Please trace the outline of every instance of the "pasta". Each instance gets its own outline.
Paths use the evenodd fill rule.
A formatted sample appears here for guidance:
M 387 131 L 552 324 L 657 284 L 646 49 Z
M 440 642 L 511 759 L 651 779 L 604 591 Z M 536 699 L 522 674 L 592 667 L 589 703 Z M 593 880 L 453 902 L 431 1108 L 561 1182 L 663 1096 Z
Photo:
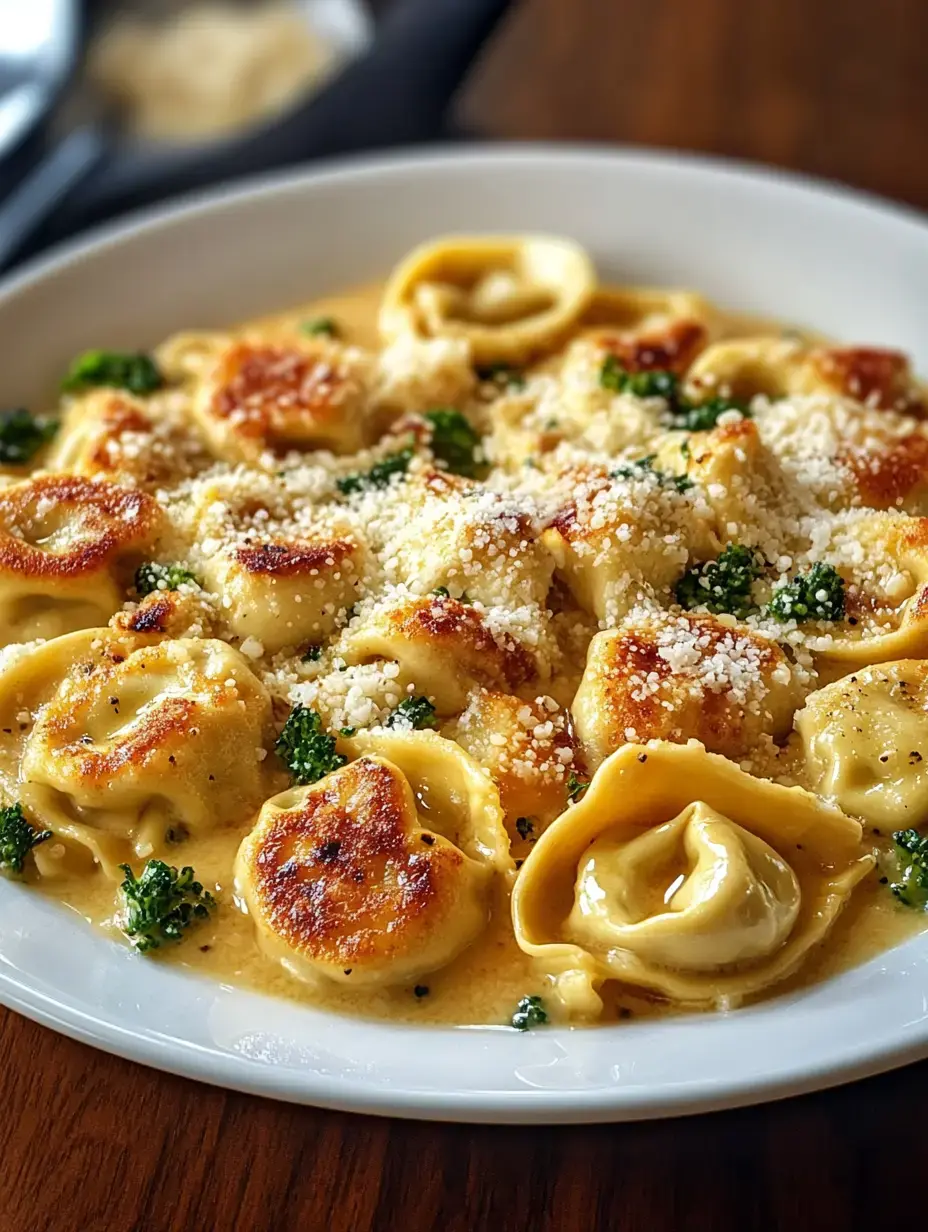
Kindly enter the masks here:
M 196 969 L 348 1013 L 453 1023 L 582 1024 L 685 1009 L 730 1008 L 820 978 L 924 926 L 928 889 L 928 590 L 928 450 L 923 391 L 905 356 L 733 317 L 691 291 L 599 286 L 589 256 L 571 240 L 520 235 L 433 239 L 402 260 L 386 282 L 232 330 L 178 334 L 147 355 L 94 352 L 75 363 L 55 414 L 10 415 L 0 510 L 0 824 L 21 843 L 4 867 L 144 949 L 160 948 Z

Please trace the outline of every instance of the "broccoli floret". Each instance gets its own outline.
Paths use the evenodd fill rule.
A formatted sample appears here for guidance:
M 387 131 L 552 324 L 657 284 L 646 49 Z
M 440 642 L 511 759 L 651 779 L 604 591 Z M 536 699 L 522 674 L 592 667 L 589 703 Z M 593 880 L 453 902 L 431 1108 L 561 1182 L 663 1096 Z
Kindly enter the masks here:
M 678 582 L 675 591 L 677 602 L 688 610 L 702 607 L 713 613 L 728 613 L 743 617 L 756 608 L 751 597 L 752 584 L 762 573 L 762 562 L 752 550 L 738 544 L 729 544 L 715 561 L 710 561 L 688 570 Z
M 302 656 L 302 662 L 317 662 L 321 657 L 324 647 L 320 644 L 314 644 L 309 646 Z
M 24 408 L 15 408 L 8 410 L 0 411 L 0 463 L 8 465 L 21 465 L 29 462 L 39 450 L 53 438 L 60 425 L 58 420 L 53 418 L 37 418 Z
M 721 415 L 728 411 L 737 410 L 744 418 L 750 418 L 750 410 L 746 403 L 733 399 L 721 397 L 716 397 L 699 404 L 681 403 L 674 413 L 672 427 L 692 431 L 706 431 L 715 427 Z
M 310 336 L 319 336 L 338 337 L 338 328 L 336 322 L 332 317 L 323 316 L 308 320 L 302 323 L 301 328 L 302 332 Z
M 513 1027 L 518 1030 L 525 1031 L 533 1027 L 548 1024 L 548 1016 L 541 997 L 537 995 L 532 995 L 521 998 L 511 1020 Z
M 188 866 L 178 869 L 160 860 L 150 858 L 137 879 L 128 864 L 119 865 L 126 876 L 120 887 L 126 908 L 123 930 L 138 951 L 142 953 L 179 941 L 190 926 L 205 919 L 216 905 L 216 899 L 195 879 L 194 870 Z
M 627 393 L 640 398 L 660 397 L 672 403 L 676 402 L 679 392 L 679 379 L 673 371 L 659 369 L 630 373 L 625 369 L 616 356 L 610 354 L 603 362 L 600 372 L 600 387 L 616 393 Z
M 162 388 L 165 382 L 159 367 L 150 355 L 143 353 L 127 353 L 93 350 L 80 355 L 72 364 L 62 384 L 63 392 L 75 393 L 99 386 L 125 389 L 134 394 L 145 395 Z
M 568 797 L 571 802 L 576 802 L 580 800 L 590 786 L 590 780 L 579 777 L 575 772 L 571 771 L 568 778 L 567 789 L 567 793 Z
M 163 564 L 148 562 L 138 567 L 134 581 L 137 593 L 143 597 L 158 590 L 176 590 L 181 585 L 187 583 L 199 584 L 198 580 L 192 572 L 178 564 Z
M 779 587 L 775 590 L 768 607 L 768 613 L 776 619 L 784 622 L 793 619 L 799 622 L 812 620 L 833 621 L 842 620 L 845 614 L 845 581 L 833 566 L 817 561 L 807 573 L 798 575 L 790 582 Z
M 388 717 L 385 726 L 403 728 L 410 727 L 415 730 L 433 729 L 437 727 L 434 705 L 424 696 L 411 696 L 402 700 Z
M 656 455 L 649 455 L 630 463 L 620 465 L 610 473 L 612 478 L 633 479 L 638 479 L 647 474 L 653 475 L 662 486 L 671 487 L 681 493 L 688 490 L 694 486 L 692 482 L 687 475 L 674 475 L 658 469 L 653 466 Z
M 52 837 L 52 830 L 38 830 L 25 818 L 21 804 L 18 802 L 10 806 L 0 809 L 0 869 L 19 875 L 24 871 L 26 857 L 32 848 Z
M 430 446 L 434 457 L 451 472 L 466 477 L 476 477 L 480 465 L 475 458 L 475 451 L 480 443 L 480 436 L 461 412 L 452 408 L 438 408 L 425 412 L 424 417 L 432 427 Z
M 343 495 L 350 495 L 371 488 L 383 488 L 389 485 L 392 476 L 406 473 L 412 457 L 412 450 L 408 448 L 401 451 L 388 455 L 378 462 L 367 472 L 352 474 L 336 480 L 336 486 Z
M 928 837 L 922 837 L 915 828 L 895 832 L 893 836 L 899 879 L 891 884 L 890 888 L 895 897 L 906 906 L 919 908 L 923 910 L 928 909 Z
M 275 751 L 290 771 L 296 785 L 308 785 L 314 783 L 329 773 L 338 769 L 346 763 L 347 758 L 335 751 L 336 738 L 323 731 L 319 713 L 297 704 L 291 711 L 275 745 Z

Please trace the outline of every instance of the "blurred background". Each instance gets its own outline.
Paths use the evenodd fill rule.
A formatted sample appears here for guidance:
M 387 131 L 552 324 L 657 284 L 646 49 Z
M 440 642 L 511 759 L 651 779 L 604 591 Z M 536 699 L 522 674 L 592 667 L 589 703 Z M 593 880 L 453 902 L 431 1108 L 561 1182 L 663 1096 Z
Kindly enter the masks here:
M 920 50 L 928 33 L 928 4 L 914 0 L 0 0 L 0 268 L 111 216 L 188 191 L 339 154 L 471 137 L 632 143 L 722 154 L 835 178 L 924 207 L 928 202 L 928 172 L 922 167 L 928 96 Z

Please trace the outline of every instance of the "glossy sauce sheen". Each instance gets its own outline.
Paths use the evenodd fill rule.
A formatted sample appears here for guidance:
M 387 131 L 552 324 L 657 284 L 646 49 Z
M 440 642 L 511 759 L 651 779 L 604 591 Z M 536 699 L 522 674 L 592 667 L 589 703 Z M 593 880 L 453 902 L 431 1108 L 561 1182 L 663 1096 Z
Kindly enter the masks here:
M 221 898 L 219 909 L 180 946 L 165 949 L 140 961 L 168 962 L 184 970 L 339 1013 L 439 1025 L 508 1025 L 516 1003 L 525 993 L 543 991 L 531 958 L 520 950 L 513 937 L 508 892 L 500 888 L 493 902 L 490 926 L 458 959 L 414 987 L 368 988 L 358 992 L 323 979 L 309 985 L 293 978 L 259 950 L 251 921 L 233 894 L 231 871 L 235 854 L 250 825 L 185 840 L 173 862 L 193 865 L 200 880 Z M 793 977 L 775 986 L 769 996 L 814 983 L 870 958 L 925 927 L 923 916 L 901 908 L 879 881 L 879 868 L 860 885 L 828 938 Z M 307 304 L 291 312 L 250 323 L 272 341 L 277 330 L 290 334 L 294 322 L 326 316 L 337 320 L 342 340 L 374 350 L 379 344 L 376 321 L 382 291 L 379 284 Z M 115 886 L 98 873 L 33 883 L 118 939 L 122 936 L 113 919 Z M 633 989 L 607 984 L 602 991 L 605 1004 L 601 1024 L 645 1016 L 674 1014 L 681 1011 Z M 780 327 L 755 317 L 729 316 L 724 336 L 737 337 Z M 569 701 L 577 685 L 578 676 L 546 685 L 552 695 Z M 528 845 L 517 841 L 513 848 L 517 860 L 528 854 Z M 801 336 L 811 340 L 819 337 L 807 331 Z

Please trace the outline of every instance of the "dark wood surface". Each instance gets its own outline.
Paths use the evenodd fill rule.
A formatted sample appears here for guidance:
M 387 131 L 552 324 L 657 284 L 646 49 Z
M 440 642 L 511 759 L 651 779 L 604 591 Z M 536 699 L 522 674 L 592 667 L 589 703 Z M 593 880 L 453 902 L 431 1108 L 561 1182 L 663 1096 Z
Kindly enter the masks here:
M 875 1229 L 918 1216 L 920 1167 L 928 1147 L 923 1105 L 928 1095 L 928 1065 L 779 1105 L 664 1123 L 565 1129 L 485 1128 L 404 1123 L 293 1108 L 176 1079 L 97 1053 L 0 1010 L 0 1232 L 128 1232 L 134 1230 L 326 1229 L 335 1232 L 518 1230 L 529 1232 L 744 1232 L 748 1229 Z M 492 46 L 460 102 L 467 123 L 497 136 L 632 142 L 704 150 L 798 168 L 928 206 L 928 76 L 923 65 L 928 36 L 926 0 L 526 0 Z

